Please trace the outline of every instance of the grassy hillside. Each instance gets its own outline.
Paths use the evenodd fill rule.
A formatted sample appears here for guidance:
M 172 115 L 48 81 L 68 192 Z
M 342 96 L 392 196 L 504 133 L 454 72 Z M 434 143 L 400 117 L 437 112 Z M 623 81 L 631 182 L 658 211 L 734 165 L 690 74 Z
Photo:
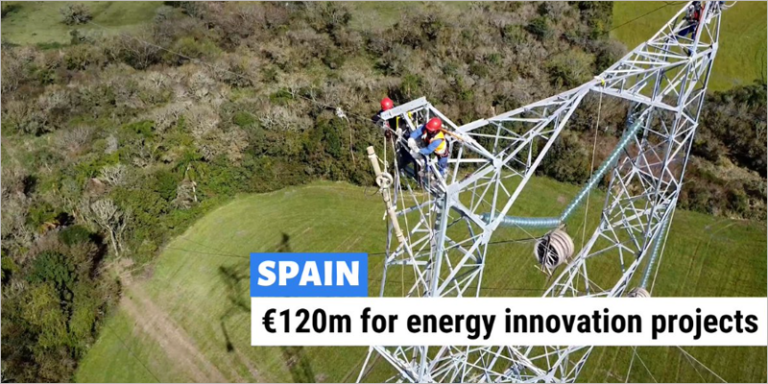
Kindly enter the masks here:
M 103 34 L 105 30 L 93 25 L 68 26 L 62 23 L 60 9 L 67 3 L 37 1 L 39 2 L 2 1 L 3 10 L 8 9 L 8 14 L 2 19 L 2 40 L 13 44 L 26 45 L 42 44 L 47 45 L 56 43 L 67 44 L 71 41 L 69 31 L 75 28 L 86 33 L 93 32 Z M 104 27 L 108 27 L 109 33 L 134 32 L 153 20 L 157 8 L 162 6 L 162 2 L 144 1 L 146 2 L 83 2 L 91 12 L 93 18 L 92 22 Z
M 723 14 L 721 28 L 720 46 L 710 84 L 709 90 L 725 90 L 737 85 L 751 84 L 755 79 L 766 79 L 766 2 L 740 2 Z M 658 2 L 620 1 L 613 4 L 613 25 L 616 29 L 611 32 L 611 36 L 623 42 L 630 49 L 649 38 L 680 9 L 682 3 Z
M 317 183 L 303 187 L 291 188 L 267 194 L 243 196 L 209 214 L 168 245 L 151 271 L 132 278 L 119 308 L 107 322 L 100 337 L 81 364 L 75 379 L 82 382 L 226 380 L 241 381 L 354 381 L 366 348 L 308 348 L 304 349 L 258 348 L 249 346 L 249 253 L 264 251 L 350 251 L 371 253 L 370 295 L 376 295 L 380 273 L 384 231 L 380 197 L 366 195 L 364 189 L 345 184 Z M 676 215 L 654 296 L 764 296 L 766 292 L 766 231 L 763 223 L 725 220 L 680 210 Z M 547 281 L 532 268 L 509 268 L 513 259 L 518 266 L 532 260 L 527 246 L 500 246 L 493 253 L 504 257 L 490 257 L 484 283 L 486 296 L 513 296 L 536 295 Z M 637 382 L 667 381 L 712 381 L 719 380 L 678 348 L 639 348 L 628 379 Z M 686 348 L 687 352 L 728 381 L 766 381 L 765 348 Z M 521 213 L 559 211 L 569 196 L 576 194 L 577 187 L 545 179 L 534 179 L 527 193 L 520 196 Z M 614 381 L 625 380 L 634 348 L 600 348 L 594 351 L 581 378 L 586 381 Z M 285 364 L 288 357 L 310 363 L 311 375 L 291 367 Z M 392 373 L 380 362 L 369 380 L 384 380 Z M 388 287 L 392 295 L 401 293 L 396 280 Z M 592 207 L 598 206 L 603 195 L 594 194 Z

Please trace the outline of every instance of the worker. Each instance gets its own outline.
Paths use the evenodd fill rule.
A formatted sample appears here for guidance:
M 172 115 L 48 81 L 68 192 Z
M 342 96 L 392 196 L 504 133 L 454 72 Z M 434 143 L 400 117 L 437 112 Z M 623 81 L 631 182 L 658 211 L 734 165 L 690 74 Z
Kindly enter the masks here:
M 438 169 L 442 177 L 445 177 L 445 173 L 447 169 L 449 155 L 448 144 L 442 129 L 442 120 L 436 117 L 432 117 L 427 123 L 420 126 L 412 132 L 408 141 L 408 145 L 411 150 L 411 154 L 416 160 L 423 156 L 426 157 L 434 153 L 438 158 Z M 425 144 L 425 148 L 420 148 L 415 140 L 420 139 Z
M 381 108 L 379 112 L 372 118 L 373 123 L 381 127 L 384 132 L 385 136 L 389 139 L 392 134 L 392 130 L 397 130 L 399 123 L 399 118 L 398 116 L 390 118 L 389 120 L 384 120 L 380 117 L 382 113 L 391 109 L 394 107 L 394 102 L 390 98 L 386 97 L 381 100 L 380 104 Z
M 696 34 L 698 26 L 701 21 L 702 15 L 703 15 L 701 3 L 698 1 L 694 1 L 687 9 L 684 18 L 686 25 L 678 35 L 682 37 L 686 37 L 690 34 L 693 39 Z M 690 50 L 688 54 L 690 55 Z

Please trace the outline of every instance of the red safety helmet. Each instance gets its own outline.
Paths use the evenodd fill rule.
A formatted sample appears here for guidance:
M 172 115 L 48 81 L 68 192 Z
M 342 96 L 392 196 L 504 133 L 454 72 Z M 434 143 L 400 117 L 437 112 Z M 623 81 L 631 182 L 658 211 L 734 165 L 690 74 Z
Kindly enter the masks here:
M 442 126 L 442 122 L 439 118 L 435 117 L 433 117 L 428 121 L 426 125 L 426 130 L 430 133 L 434 133 L 432 134 L 439 132 Z
M 381 100 L 381 107 L 382 111 L 386 111 L 393 108 L 394 104 L 392 100 L 390 98 L 386 97 L 385 98 Z

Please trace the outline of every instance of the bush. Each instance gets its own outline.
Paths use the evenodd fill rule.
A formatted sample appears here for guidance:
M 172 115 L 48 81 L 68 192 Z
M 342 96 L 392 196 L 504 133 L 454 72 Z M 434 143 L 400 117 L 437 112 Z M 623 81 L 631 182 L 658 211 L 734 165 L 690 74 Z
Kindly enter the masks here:
M 352 14 L 350 13 L 346 4 L 337 2 L 309 2 L 304 5 L 308 7 L 307 13 L 310 25 L 317 31 L 332 33 L 341 30 L 346 27 L 352 18 Z
M 80 225 L 73 225 L 65 228 L 59 232 L 59 240 L 63 243 L 70 246 L 90 242 L 92 234 L 88 229 Z
M 288 105 L 290 101 L 294 99 L 294 95 L 286 88 L 280 88 L 274 93 L 269 96 L 270 101 L 274 104 L 284 106 Z
M 2 251 L 0 258 L 1 258 L 1 262 L 2 282 L 3 284 L 7 283 L 14 274 L 19 270 L 18 266 L 12 258 L 7 255 L 5 251 Z
M 105 54 L 126 64 L 136 69 L 141 70 L 148 68 L 151 65 L 160 62 L 162 50 L 156 45 L 149 41 L 151 38 L 145 34 L 141 34 L 134 36 L 124 34 L 114 38 L 106 44 L 105 50 Z
M 412 74 L 406 74 L 402 79 L 399 90 L 399 92 L 407 98 L 411 98 L 422 93 L 421 89 L 423 84 L 423 80 L 420 76 Z
M 28 276 L 28 280 L 32 283 L 52 283 L 58 292 L 61 300 L 67 302 L 72 300 L 75 280 L 75 267 L 65 255 L 57 252 L 46 251 L 37 256 L 32 266 L 32 270 Z
M 341 67 L 344 63 L 346 57 L 344 53 L 339 50 L 334 48 L 329 48 L 325 53 L 322 59 L 323 63 L 327 65 L 331 69 L 337 69 Z
M 24 285 L 24 290 L 5 290 L 2 304 L 4 377 L 22 381 L 43 381 L 62 382 L 71 381 L 77 362 L 93 343 L 101 318 L 106 314 L 108 305 L 118 295 L 115 280 L 104 275 L 96 273 L 97 261 L 104 256 L 94 244 L 70 246 L 59 243 L 53 236 L 44 236 L 36 248 L 27 255 L 29 262 L 21 269 L 15 268 L 14 264 L 5 261 L 7 255 L 3 254 L 3 277 L 9 277 L 6 272 L 23 271 L 24 275 L 12 273 L 10 278 L 17 281 L 9 284 Z
M 212 41 L 205 39 L 199 41 L 192 37 L 183 37 L 174 44 L 172 51 L 179 53 L 180 55 L 168 53 L 171 63 L 177 64 L 184 62 L 189 58 L 196 59 L 200 59 L 204 58 L 211 59 L 218 57 L 221 51 Z M 178 56 L 183 55 L 182 58 Z
M 65 52 L 64 57 L 64 62 L 68 70 L 86 70 L 90 65 L 100 66 L 104 61 L 101 50 L 96 47 L 88 45 L 78 45 L 72 47 Z
M 552 28 L 550 27 L 548 19 L 544 17 L 537 17 L 530 22 L 526 27 L 527 31 L 535 36 L 540 40 L 544 40 L 549 38 L 552 34 Z
M 578 6 L 582 20 L 590 27 L 590 39 L 604 39 L 608 34 L 611 23 L 613 6 L 611 2 L 587 1 L 579 1 L 576 5 Z
M 759 173 L 762 177 L 766 177 L 766 82 L 757 82 L 753 85 L 737 87 L 725 92 L 716 92 L 712 95 L 708 95 L 701 115 L 701 136 L 709 139 L 714 143 L 702 145 L 701 141 L 693 148 L 699 153 L 713 152 L 713 146 L 718 147 L 717 154 L 726 154 L 738 164 Z
M 325 145 L 325 151 L 336 159 L 341 159 L 343 152 L 342 146 L 341 129 L 340 125 L 342 124 L 339 119 L 333 119 L 328 121 L 323 121 L 318 123 L 318 127 L 321 132 L 323 144 Z
M 154 175 L 154 191 L 158 193 L 160 197 L 169 202 L 175 199 L 177 190 L 177 177 L 169 171 L 162 170 L 158 172 Z
M 153 121 L 144 120 L 142 121 L 131 123 L 124 126 L 123 129 L 131 133 L 148 139 L 153 137 L 154 123 Z
M 550 79 L 552 84 L 557 87 L 564 86 L 570 88 L 585 82 L 591 79 L 593 72 L 592 66 L 594 61 L 594 56 L 585 52 L 574 49 L 569 51 L 557 54 L 550 59 L 546 66 L 551 78 Z
M 77 3 L 73 4 L 69 4 L 61 8 L 60 11 L 62 18 L 62 22 L 67 25 L 75 25 L 82 24 L 86 23 L 92 19 L 92 16 L 88 8 L 82 4 Z
M 600 46 L 596 54 L 596 72 L 602 72 L 623 57 L 627 51 L 627 48 L 620 42 L 613 40 L 607 40 L 600 43 Z
M 255 76 L 258 72 L 254 65 L 247 59 L 241 56 L 228 54 L 218 63 L 217 68 L 223 65 L 224 69 L 216 71 L 216 78 L 225 83 L 237 88 L 243 88 L 253 86 Z
M 490 75 L 490 71 L 488 67 L 484 64 L 479 62 L 475 62 L 470 65 L 469 69 L 469 73 L 480 78 L 485 78 L 489 76 Z
M 51 223 L 55 222 L 58 214 L 57 210 L 49 203 L 45 202 L 41 202 L 32 206 L 29 211 L 27 219 L 28 223 L 36 228 L 43 226 L 44 224 Z
M 239 111 L 234 115 L 233 119 L 233 123 L 240 127 L 250 127 L 254 125 L 257 121 L 255 117 L 251 113 L 243 111 Z
M 75 45 L 87 43 L 94 43 L 96 39 L 92 36 L 84 33 L 77 29 L 74 29 L 69 31 L 70 39 L 70 45 Z
M 541 167 L 541 172 L 560 181 L 579 184 L 584 182 L 588 179 L 590 170 L 590 154 L 585 145 L 581 143 L 577 135 L 570 131 L 563 131 L 556 140 L 543 161 Z

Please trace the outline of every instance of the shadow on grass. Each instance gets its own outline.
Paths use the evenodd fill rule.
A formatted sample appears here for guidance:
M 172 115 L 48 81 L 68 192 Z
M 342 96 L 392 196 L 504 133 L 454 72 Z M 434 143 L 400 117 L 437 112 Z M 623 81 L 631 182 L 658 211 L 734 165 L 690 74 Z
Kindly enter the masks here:
M 225 347 L 228 353 L 234 352 L 235 348 L 228 331 L 227 326 L 227 322 L 232 318 L 244 317 L 241 321 L 248 321 L 251 312 L 250 303 L 250 295 L 246 294 L 250 288 L 250 260 L 246 259 L 232 264 L 219 266 L 218 273 L 226 288 L 226 297 L 228 305 L 220 318 L 220 325 L 225 341 Z M 280 241 L 274 248 L 274 252 L 291 252 L 290 237 L 287 233 L 282 233 L 282 237 Z
M 3 5 L 2 3 L 2 12 L 1 17 L 4 18 L 8 15 L 19 10 L 21 8 L 19 5 L 15 4 L 8 4 L 4 3 Z
M 228 353 L 235 352 L 235 347 L 230 337 L 227 324 L 230 319 L 244 317 L 238 321 L 247 321 L 251 311 L 250 304 L 250 295 L 246 295 L 250 287 L 250 260 L 242 260 L 233 264 L 220 266 L 218 272 L 226 288 L 226 298 L 228 302 L 227 308 L 220 318 L 220 325 L 225 341 L 225 347 Z M 281 347 L 286 366 L 291 374 L 293 382 L 316 382 L 310 359 L 303 347 Z M 290 237 L 287 233 L 283 233 L 280 241 L 274 248 L 273 252 L 291 252 Z
M 223 265 L 219 267 L 219 275 L 226 287 L 226 298 L 228 302 L 227 308 L 220 318 L 220 326 L 225 339 L 225 345 L 227 352 L 234 352 L 234 346 L 230 338 L 226 323 L 230 318 L 242 316 L 247 317 L 250 313 L 250 299 L 243 294 L 249 289 L 249 280 L 250 276 L 249 265 L 249 261 L 239 261 L 234 264 L 225 266 Z

